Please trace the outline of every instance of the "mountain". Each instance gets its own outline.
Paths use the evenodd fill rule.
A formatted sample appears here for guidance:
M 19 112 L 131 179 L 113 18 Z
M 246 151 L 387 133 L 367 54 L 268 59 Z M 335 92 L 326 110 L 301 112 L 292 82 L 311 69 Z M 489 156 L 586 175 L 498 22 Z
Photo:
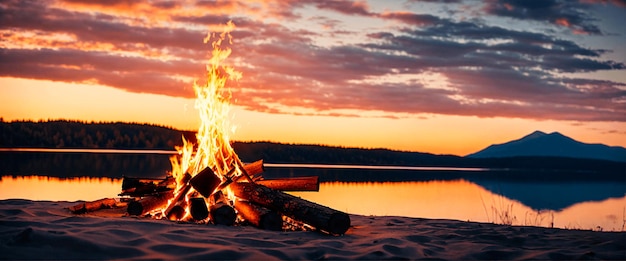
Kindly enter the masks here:
M 540 131 L 536 131 L 520 139 L 500 144 L 491 145 L 484 149 L 472 154 L 467 155 L 468 158 L 497 158 L 527 156 L 540 156 L 595 159 L 626 162 L 626 148 L 615 146 L 609 146 L 601 144 L 591 144 L 580 142 L 556 132 L 548 134 Z

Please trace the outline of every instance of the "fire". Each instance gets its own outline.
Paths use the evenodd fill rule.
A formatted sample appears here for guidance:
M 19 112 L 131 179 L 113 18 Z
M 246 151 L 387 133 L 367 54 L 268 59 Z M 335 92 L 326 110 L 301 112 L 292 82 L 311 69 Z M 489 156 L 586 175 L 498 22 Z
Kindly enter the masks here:
M 299 198 L 281 191 L 319 191 L 319 181 L 317 177 L 304 177 L 287 179 L 271 179 L 265 180 L 261 174 L 263 170 L 263 161 L 259 160 L 244 166 L 232 147 L 229 138 L 230 129 L 229 118 L 230 101 L 232 94 L 225 84 L 230 80 L 238 80 L 243 75 L 224 63 L 231 53 L 231 49 L 222 45 L 226 41 L 233 43 L 230 33 L 236 27 L 232 22 L 228 22 L 221 33 L 209 33 L 203 41 L 212 45 L 211 55 L 206 68 L 206 84 L 193 83 L 196 95 L 195 108 L 198 109 L 201 121 L 197 135 L 197 144 L 193 144 L 183 138 L 183 146 L 176 148 L 179 154 L 170 158 L 172 165 L 172 175 L 162 180 L 144 181 L 130 178 L 123 183 L 123 191 L 119 196 L 144 196 L 128 203 L 127 211 L 129 215 L 150 215 L 164 217 L 171 220 L 206 222 L 231 226 L 237 223 L 248 223 L 263 229 L 276 230 L 305 230 L 312 227 L 335 235 L 344 234 L 350 226 L 350 219 L 348 214 Z M 174 190 L 169 186 L 173 181 L 176 185 Z
M 226 84 L 229 80 L 240 80 L 242 74 L 224 63 L 231 53 L 231 48 L 222 46 L 225 40 L 232 45 L 232 37 L 230 33 L 235 29 L 234 23 L 230 20 L 224 27 L 221 33 L 209 33 L 204 39 L 205 44 L 210 43 L 212 47 L 211 56 L 206 67 L 206 83 L 202 84 L 194 83 L 194 90 L 196 94 L 195 107 L 199 112 L 201 122 L 197 134 L 197 144 L 193 144 L 183 138 L 183 146 L 176 148 L 179 155 L 171 157 L 172 169 L 172 174 L 175 178 L 177 183 L 176 193 L 187 193 L 186 197 L 195 193 L 193 188 L 183 192 L 179 191 L 185 184 L 185 178 L 186 172 L 193 177 L 208 166 L 223 182 L 241 175 L 243 171 L 243 165 L 231 146 L 229 135 L 231 128 L 228 117 L 230 108 L 231 93 Z M 227 198 L 234 199 L 229 190 L 224 189 Z M 175 204 L 177 202 L 171 202 L 167 205 Z

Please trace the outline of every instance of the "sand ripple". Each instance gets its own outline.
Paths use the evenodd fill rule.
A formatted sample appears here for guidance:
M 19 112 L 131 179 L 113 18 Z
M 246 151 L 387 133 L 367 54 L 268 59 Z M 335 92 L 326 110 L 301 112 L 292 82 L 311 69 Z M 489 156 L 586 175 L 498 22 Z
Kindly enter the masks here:
M 601 232 L 507 226 L 446 220 L 434 220 L 400 217 L 371 217 L 351 215 L 353 227 L 344 236 L 331 236 L 315 232 L 277 232 L 260 230 L 252 227 L 232 227 L 178 223 L 166 221 L 124 217 L 75 216 L 63 209 L 76 203 L 20 200 L 2 200 L 0 204 L 0 259 L 108 259 L 225 260 L 249 259 L 262 260 L 354 259 L 358 260 L 405 259 L 463 260 L 468 259 L 626 259 L 626 232 Z

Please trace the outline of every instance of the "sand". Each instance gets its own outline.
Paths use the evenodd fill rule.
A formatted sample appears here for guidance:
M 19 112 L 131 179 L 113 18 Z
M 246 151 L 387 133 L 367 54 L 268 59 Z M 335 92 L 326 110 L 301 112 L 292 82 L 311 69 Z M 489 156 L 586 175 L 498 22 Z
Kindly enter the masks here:
M 0 259 L 44 259 L 48 260 L 69 259 L 100 259 L 233 260 L 237 259 L 258 260 L 286 260 L 339 259 L 366 260 L 397 259 L 443 259 L 452 260 L 481 259 L 626 259 L 626 232 L 604 232 L 524 227 L 446 220 L 440 220 L 387 216 L 369 216 L 351 215 L 352 226 L 344 236 L 333 236 L 313 231 L 279 232 L 261 230 L 250 226 L 238 226 L 232 227 L 184 223 L 114 215 L 72 215 L 66 208 L 77 202 L 62 202 L 19 200 L 1 200 L 0 205 Z

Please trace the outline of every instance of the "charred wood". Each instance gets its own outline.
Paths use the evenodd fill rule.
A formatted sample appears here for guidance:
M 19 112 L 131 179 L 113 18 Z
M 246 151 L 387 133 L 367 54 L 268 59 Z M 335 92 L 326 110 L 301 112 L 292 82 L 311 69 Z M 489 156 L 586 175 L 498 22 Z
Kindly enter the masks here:
M 178 206 L 182 208 L 182 204 L 184 203 L 186 195 L 189 191 L 191 189 L 191 185 L 189 183 L 190 178 L 191 180 L 191 176 L 189 173 L 185 173 L 184 177 L 183 177 L 181 182 L 184 184 L 180 189 L 176 191 L 175 197 L 173 199 L 169 204 L 164 213 L 168 219 L 173 219 L 169 217 L 175 216 L 173 217 L 178 216 L 173 213 L 175 207 Z M 177 210 L 175 211 L 179 212 L 181 211 Z M 183 214 L 184 212 L 184 207 L 183 209 Z
M 139 216 L 144 215 L 156 209 L 164 207 L 167 205 L 169 199 L 173 198 L 173 191 L 165 192 L 156 195 L 148 196 L 136 201 L 132 201 L 128 203 L 127 210 L 128 215 L 135 215 Z
M 261 177 L 258 175 L 262 173 L 265 171 L 263 163 L 263 161 L 262 159 L 248 164 L 246 164 L 244 165 L 244 169 L 253 180 L 256 178 Z
M 87 202 L 79 203 L 79 204 L 69 207 L 69 210 L 74 214 L 81 214 L 98 210 L 106 208 L 113 208 L 117 205 L 117 200 L 112 198 L 106 198 L 98 200 L 89 202 Z
M 199 193 L 204 197 L 209 198 L 220 184 L 221 180 L 211 169 L 207 167 L 190 179 L 189 184 Z
M 217 191 L 211 196 L 210 200 L 210 204 L 209 211 L 211 220 L 214 224 L 218 224 L 230 226 L 234 225 L 236 218 L 236 213 L 232 206 L 228 202 L 226 198 L 221 191 Z
M 255 183 L 274 189 L 284 191 L 319 191 L 319 181 L 317 176 L 310 176 L 308 177 L 295 177 L 291 178 L 269 179 L 257 180 Z
M 301 221 L 318 229 L 333 234 L 344 234 L 350 226 L 350 219 L 348 214 L 290 195 L 280 191 L 256 184 L 247 182 L 236 182 L 229 186 L 237 197 L 250 201 L 283 214 L 296 220 Z
M 181 204 L 174 205 L 166 214 L 167 219 L 174 221 L 181 220 L 185 216 L 186 210 L 186 203 L 179 203 Z
M 266 208 L 250 202 L 246 201 L 236 201 L 235 207 L 240 215 L 247 221 L 258 228 L 270 230 L 278 231 L 282 230 L 283 221 L 282 216 L 275 211 Z
M 199 221 L 206 219 L 209 215 L 209 211 L 208 210 L 206 201 L 204 197 L 195 197 L 190 199 L 190 207 L 189 205 L 191 215 L 194 220 Z
M 124 177 L 122 184 L 122 191 L 118 196 L 144 197 L 143 196 L 155 194 L 175 189 L 176 183 L 175 179 L 169 175 L 166 179 L 148 179 L 142 178 Z

